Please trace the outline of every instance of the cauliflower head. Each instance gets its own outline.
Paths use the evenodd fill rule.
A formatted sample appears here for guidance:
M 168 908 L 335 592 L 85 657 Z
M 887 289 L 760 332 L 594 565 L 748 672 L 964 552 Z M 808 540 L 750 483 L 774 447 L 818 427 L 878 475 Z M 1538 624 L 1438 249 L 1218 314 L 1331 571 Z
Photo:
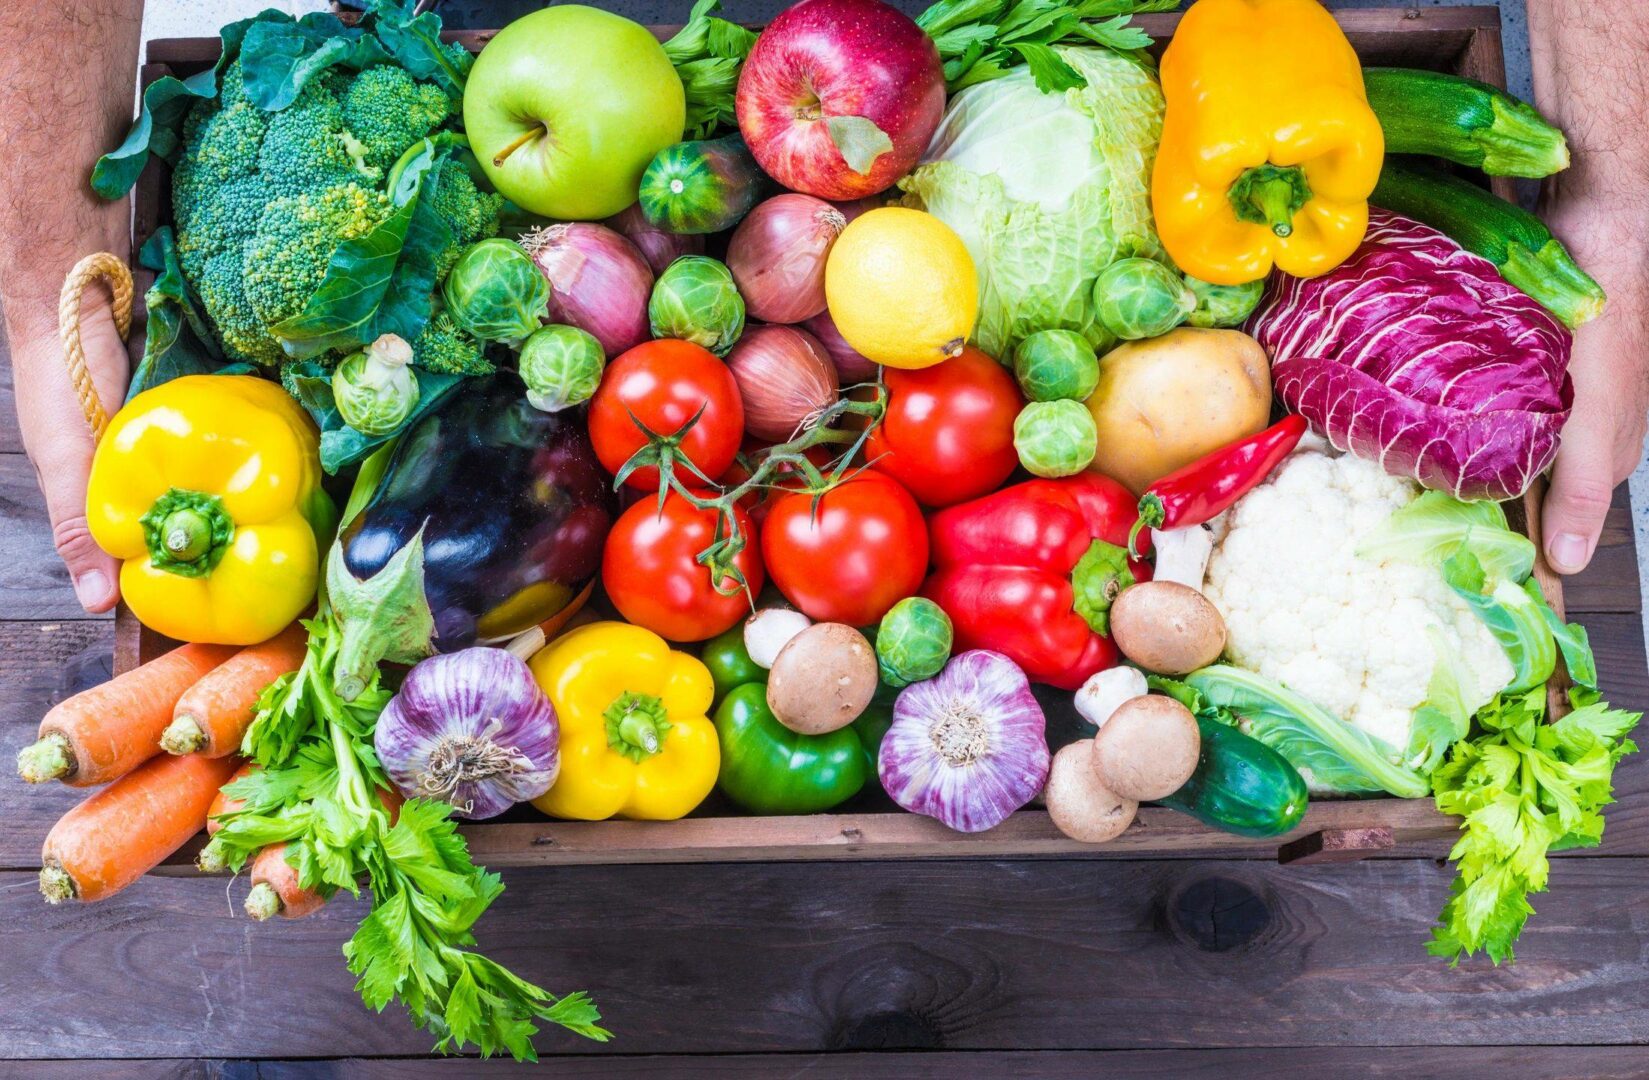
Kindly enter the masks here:
M 1408 743 L 1415 709 L 1424 703 L 1437 657 L 1430 628 L 1437 628 L 1470 679 L 1463 688 L 1472 711 L 1484 705 L 1513 679 L 1513 667 L 1493 634 L 1432 567 L 1400 562 L 1373 562 L 1355 554 L 1360 541 L 1421 493 L 1413 481 L 1386 474 L 1378 463 L 1304 444 L 1270 476 L 1213 524 L 1216 539 L 1204 591 L 1226 619 L 1228 662 L 1280 683 L 1400 752 Z

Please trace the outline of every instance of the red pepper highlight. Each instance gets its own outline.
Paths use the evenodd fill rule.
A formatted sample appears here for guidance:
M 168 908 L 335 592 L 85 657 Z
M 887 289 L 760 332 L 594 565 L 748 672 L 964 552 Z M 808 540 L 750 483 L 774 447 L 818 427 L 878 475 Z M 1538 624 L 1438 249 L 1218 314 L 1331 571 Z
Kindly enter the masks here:
M 939 604 L 952 619 L 956 650 L 989 649 L 1011 658 L 1031 680 L 1072 691 L 1094 673 L 1117 664 L 1119 654 L 1107 635 L 1109 603 L 1123 587 L 1149 576 L 1148 565 L 1128 560 L 1124 547 L 1136 514 L 1133 495 L 1120 484 L 1093 472 L 1057 480 L 1035 479 L 932 514 L 928 523 L 933 570 L 921 593 Z
M 1145 528 L 1172 529 L 1202 525 L 1227 509 L 1266 478 L 1296 446 L 1308 428 L 1304 417 L 1293 413 L 1263 431 L 1220 448 L 1155 481 L 1138 500 L 1138 518 L 1128 537 L 1129 552 L 1137 557 L 1136 539 Z

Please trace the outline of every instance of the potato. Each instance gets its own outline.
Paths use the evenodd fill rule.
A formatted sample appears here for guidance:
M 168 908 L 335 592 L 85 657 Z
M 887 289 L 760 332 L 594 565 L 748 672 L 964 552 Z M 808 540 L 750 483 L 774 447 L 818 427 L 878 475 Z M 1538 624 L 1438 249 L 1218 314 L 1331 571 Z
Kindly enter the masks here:
M 774 715 L 785 726 L 801 734 L 822 734 L 840 729 L 855 720 L 869 704 L 880 679 L 875 654 L 868 640 L 856 628 L 838 623 L 820 623 L 809 626 L 791 638 L 779 652 L 771 667 L 765 698 Z
M 1257 341 L 1240 331 L 1182 327 L 1159 337 L 1121 345 L 1102 357 L 1099 386 L 1087 401 L 1098 431 L 1098 448 L 1091 467 L 1139 493 L 1157 479 L 1237 439 L 1253 434 L 1267 426 L 1272 396 L 1268 357 Z
M 1184 675 L 1213 663 L 1224 650 L 1228 633 L 1218 609 L 1199 591 L 1177 582 L 1152 580 L 1123 589 L 1110 608 L 1111 639 L 1124 656 L 1149 672 L 1177 676 Z
M 1124 798 L 1142 802 L 1163 798 L 1180 789 L 1194 772 L 1200 753 L 1200 731 L 1194 716 L 1181 702 L 1161 694 L 1134 698 L 1119 707 L 1094 739 L 1093 763 L 1098 784 Z
M 1122 797 L 1104 787 L 1094 766 L 1095 740 L 1084 739 L 1059 749 L 1053 758 L 1043 797 L 1051 820 L 1068 838 L 1087 843 L 1102 843 L 1113 839 L 1126 830 L 1137 813 L 1137 802 Z

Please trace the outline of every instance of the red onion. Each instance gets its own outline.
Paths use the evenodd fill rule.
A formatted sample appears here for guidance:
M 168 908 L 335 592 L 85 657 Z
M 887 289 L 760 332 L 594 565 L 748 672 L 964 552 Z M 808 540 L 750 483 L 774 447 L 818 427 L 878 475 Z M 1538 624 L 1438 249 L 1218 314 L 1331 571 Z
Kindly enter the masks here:
M 638 204 L 632 204 L 628 209 L 608 219 L 604 223 L 631 241 L 642 253 L 654 275 L 660 275 L 670 263 L 685 255 L 703 254 L 705 250 L 705 238 L 701 235 L 684 235 L 672 233 L 651 224 L 642 212 Z
M 647 307 L 655 277 L 641 251 L 622 235 L 603 225 L 574 221 L 537 230 L 522 238 L 521 243 L 550 283 L 549 322 L 572 325 L 593 335 L 600 343 L 609 359 L 650 338 Z
M 831 203 L 843 214 L 846 221 L 851 222 L 867 211 L 889 205 L 889 199 L 883 194 L 878 194 L 851 201 L 839 201 Z
M 833 243 L 847 223 L 841 211 L 824 201 L 805 194 L 784 193 L 758 204 L 740 224 L 731 237 L 726 261 L 752 318 L 771 323 L 797 323 L 825 309 L 824 276 L 826 259 Z
M 985 650 L 972 650 L 953 657 L 936 678 L 906 686 L 895 701 L 893 722 L 879 749 L 878 772 L 884 789 L 902 808 L 933 817 L 959 832 L 979 832 L 997 825 L 1040 793 L 1049 773 L 1050 757 L 1045 734 L 1045 719 L 1022 670 L 1003 654 Z
M 559 772 L 559 730 L 554 710 L 524 662 L 502 648 L 476 647 L 425 659 L 414 666 L 377 721 L 373 745 L 387 776 L 403 796 L 448 802 L 458 817 L 473 820 L 493 817 L 515 804 L 544 794 Z
M 749 328 L 725 358 L 738 386 L 743 403 L 746 434 L 774 444 L 790 440 L 817 420 L 819 414 L 838 398 L 837 373 L 822 345 L 811 335 L 795 326 L 765 325 Z
M 878 366 L 853 349 L 842 337 L 827 309 L 799 324 L 818 340 L 836 368 L 840 384 L 846 386 L 875 380 Z

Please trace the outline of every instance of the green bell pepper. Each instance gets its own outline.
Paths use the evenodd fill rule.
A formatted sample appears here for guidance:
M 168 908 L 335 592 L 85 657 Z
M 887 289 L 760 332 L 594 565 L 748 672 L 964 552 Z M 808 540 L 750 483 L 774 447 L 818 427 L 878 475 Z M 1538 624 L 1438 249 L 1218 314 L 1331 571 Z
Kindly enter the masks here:
M 742 623 L 705 642 L 699 656 L 710 672 L 714 685 L 714 700 L 718 704 L 736 687 L 749 683 L 765 683 L 767 672 L 752 660 L 744 644 Z
M 874 703 L 850 726 L 822 735 L 802 735 L 784 726 L 767 706 L 765 682 L 750 682 L 735 688 L 724 697 L 713 718 L 722 747 L 718 785 L 724 793 L 744 809 L 761 814 L 802 814 L 826 811 L 852 798 L 876 772 L 876 756 L 882 736 L 891 722 L 891 713 Z

